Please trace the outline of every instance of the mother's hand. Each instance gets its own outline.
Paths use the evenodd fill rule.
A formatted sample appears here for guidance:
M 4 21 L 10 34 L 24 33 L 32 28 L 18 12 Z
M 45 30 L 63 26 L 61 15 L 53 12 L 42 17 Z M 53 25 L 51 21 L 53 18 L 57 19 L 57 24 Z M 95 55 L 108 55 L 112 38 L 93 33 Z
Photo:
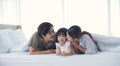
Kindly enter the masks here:
M 70 43 L 72 44 L 72 45 L 75 51 L 75 52 L 79 53 L 82 52 L 80 53 L 85 53 L 85 51 L 86 49 L 79 45 L 79 42 L 75 41 Z
M 74 48 L 78 48 L 79 46 L 79 42 L 75 41 L 71 42 L 71 44 Z

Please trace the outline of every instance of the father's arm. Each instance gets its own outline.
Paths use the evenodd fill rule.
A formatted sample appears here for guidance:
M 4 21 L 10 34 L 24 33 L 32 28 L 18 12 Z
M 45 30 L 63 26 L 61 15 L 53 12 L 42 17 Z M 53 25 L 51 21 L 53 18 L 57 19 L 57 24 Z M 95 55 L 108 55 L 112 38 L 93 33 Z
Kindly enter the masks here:
M 55 53 L 55 49 L 46 50 L 40 51 L 39 51 L 32 47 L 29 47 L 29 53 L 30 55 L 43 54 L 51 54 Z

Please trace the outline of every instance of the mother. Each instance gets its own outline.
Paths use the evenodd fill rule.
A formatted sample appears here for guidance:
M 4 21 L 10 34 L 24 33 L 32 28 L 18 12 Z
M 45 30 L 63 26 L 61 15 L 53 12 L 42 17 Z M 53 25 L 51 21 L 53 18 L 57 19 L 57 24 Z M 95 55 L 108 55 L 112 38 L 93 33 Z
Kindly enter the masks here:
M 80 27 L 76 25 L 72 26 L 68 29 L 67 37 L 70 42 L 71 42 L 75 52 L 78 54 L 92 54 L 96 53 L 99 49 L 98 45 L 96 44 L 92 37 L 90 33 L 84 31 L 82 32 Z

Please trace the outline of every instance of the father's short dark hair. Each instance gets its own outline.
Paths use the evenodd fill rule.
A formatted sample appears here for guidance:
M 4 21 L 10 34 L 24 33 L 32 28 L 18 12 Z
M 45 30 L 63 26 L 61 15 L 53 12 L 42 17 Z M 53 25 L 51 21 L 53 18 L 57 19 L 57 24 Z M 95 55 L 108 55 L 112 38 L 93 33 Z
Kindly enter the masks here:
M 41 23 L 38 27 L 38 35 L 41 37 L 43 34 L 45 36 L 50 30 L 51 26 L 52 27 L 54 26 L 50 23 L 48 22 L 45 22 Z

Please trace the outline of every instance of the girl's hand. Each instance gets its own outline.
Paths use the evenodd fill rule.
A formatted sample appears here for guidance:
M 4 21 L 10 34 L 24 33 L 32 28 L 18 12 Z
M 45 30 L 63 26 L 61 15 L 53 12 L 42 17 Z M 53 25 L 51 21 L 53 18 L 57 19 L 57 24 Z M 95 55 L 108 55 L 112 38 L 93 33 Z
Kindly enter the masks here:
M 64 51 L 59 55 L 64 56 L 66 55 Z
M 60 55 L 61 53 L 60 49 L 61 48 L 57 47 L 56 52 L 57 55 Z

